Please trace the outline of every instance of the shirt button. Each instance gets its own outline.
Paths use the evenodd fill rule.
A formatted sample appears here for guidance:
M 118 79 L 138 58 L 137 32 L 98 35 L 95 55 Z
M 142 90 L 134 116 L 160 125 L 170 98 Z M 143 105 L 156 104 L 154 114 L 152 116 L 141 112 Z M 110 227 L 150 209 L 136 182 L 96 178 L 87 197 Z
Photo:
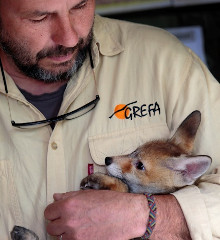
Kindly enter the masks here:
M 57 143 L 56 142 L 52 142 L 51 145 L 52 149 L 55 150 L 58 148 Z

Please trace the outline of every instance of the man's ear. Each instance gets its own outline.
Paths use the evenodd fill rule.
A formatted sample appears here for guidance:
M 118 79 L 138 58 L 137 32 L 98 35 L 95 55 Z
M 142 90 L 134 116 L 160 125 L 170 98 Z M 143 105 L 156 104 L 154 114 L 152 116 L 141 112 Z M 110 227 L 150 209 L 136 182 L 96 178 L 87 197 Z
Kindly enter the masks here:
M 167 168 L 174 172 L 174 184 L 178 187 L 189 185 L 193 184 L 197 179 L 207 171 L 210 166 L 212 161 L 210 157 L 205 155 L 191 156 L 187 156 L 183 155 L 181 156 L 176 158 L 168 159 L 165 164 Z
M 197 131 L 201 121 L 201 113 L 198 111 L 194 111 L 184 120 L 176 131 L 172 138 L 168 141 L 170 141 L 179 146 L 189 154 L 192 152 L 194 142 Z

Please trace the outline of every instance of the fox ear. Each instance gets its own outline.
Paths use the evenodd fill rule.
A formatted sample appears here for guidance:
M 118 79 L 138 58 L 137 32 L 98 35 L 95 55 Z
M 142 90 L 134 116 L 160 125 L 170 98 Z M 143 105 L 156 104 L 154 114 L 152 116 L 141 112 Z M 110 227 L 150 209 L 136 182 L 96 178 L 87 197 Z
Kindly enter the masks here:
M 167 168 L 175 172 L 175 176 L 174 178 L 175 184 L 179 185 L 179 187 L 192 184 L 202 175 L 207 171 L 211 164 L 212 159 L 208 156 L 203 155 L 195 156 L 187 156 L 183 155 L 177 158 L 168 160 L 167 164 Z
M 172 138 L 171 137 L 170 141 L 178 145 L 184 149 L 187 153 L 191 153 L 193 146 L 196 134 L 201 121 L 201 113 L 198 111 L 194 111 L 184 120 L 176 131 Z

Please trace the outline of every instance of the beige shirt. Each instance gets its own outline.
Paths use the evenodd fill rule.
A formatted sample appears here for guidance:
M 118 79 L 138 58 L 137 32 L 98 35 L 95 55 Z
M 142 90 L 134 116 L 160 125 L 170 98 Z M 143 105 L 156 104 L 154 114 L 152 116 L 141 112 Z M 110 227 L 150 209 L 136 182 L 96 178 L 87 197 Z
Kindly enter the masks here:
M 96 16 L 94 28 L 94 41 L 92 47 L 92 52 L 95 64 L 96 85 L 93 78 L 92 70 L 88 59 L 75 77 L 71 79 L 64 94 L 64 99 L 59 114 L 69 112 L 95 99 L 97 89 L 100 99 L 96 107 L 88 113 L 78 118 L 68 121 L 58 122 L 54 130 L 47 126 L 41 128 L 25 130 L 17 129 L 11 126 L 8 105 L 2 80 L 0 82 L 0 226 L 0 240 L 10 239 L 9 233 L 14 225 L 20 225 L 30 229 L 37 233 L 40 239 L 53 239 L 46 236 L 45 223 L 43 213 L 46 206 L 53 201 L 53 193 L 79 190 L 80 180 L 88 175 L 88 164 L 93 164 L 95 171 L 105 171 L 104 164 L 105 157 L 128 153 L 147 140 L 170 137 L 175 130 L 186 116 L 196 109 L 202 112 L 202 122 L 196 140 L 195 153 L 206 154 L 211 156 L 213 160 L 211 168 L 206 176 L 202 178 L 198 186 L 189 186 L 175 193 L 185 215 L 193 240 L 220 239 L 220 100 L 220 86 L 197 56 L 167 32 L 153 27 L 106 19 Z M 9 102 L 12 114 L 12 119 L 17 122 L 24 122 L 40 120 L 45 118 L 34 106 L 27 102 L 10 77 L 6 72 L 9 94 Z M 119 104 L 128 104 L 131 109 L 126 118 L 122 119 L 113 113 Z

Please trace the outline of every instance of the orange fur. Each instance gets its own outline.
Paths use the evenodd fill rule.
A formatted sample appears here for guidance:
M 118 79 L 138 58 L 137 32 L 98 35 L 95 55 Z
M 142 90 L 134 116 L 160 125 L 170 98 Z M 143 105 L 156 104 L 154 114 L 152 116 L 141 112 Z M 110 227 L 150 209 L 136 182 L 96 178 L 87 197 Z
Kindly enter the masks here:
M 207 170 L 211 163 L 211 158 L 207 156 L 191 156 L 191 154 L 197 130 L 201 120 L 201 112 L 195 111 L 186 118 L 181 124 L 175 133 L 173 137 L 167 140 L 158 140 L 145 143 L 130 154 L 122 156 L 108 157 L 106 159 L 106 168 L 109 176 L 102 174 L 97 174 L 89 176 L 82 181 L 81 186 L 82 189 L 88 188 L 103 189 L 107 189 L 119 191 L 128 191 L 138 193 L 146 192 L 153 193 L 169 193 L 187 185 L 191 185 Z M 117 184 L 121 186 L 116 187 Z

